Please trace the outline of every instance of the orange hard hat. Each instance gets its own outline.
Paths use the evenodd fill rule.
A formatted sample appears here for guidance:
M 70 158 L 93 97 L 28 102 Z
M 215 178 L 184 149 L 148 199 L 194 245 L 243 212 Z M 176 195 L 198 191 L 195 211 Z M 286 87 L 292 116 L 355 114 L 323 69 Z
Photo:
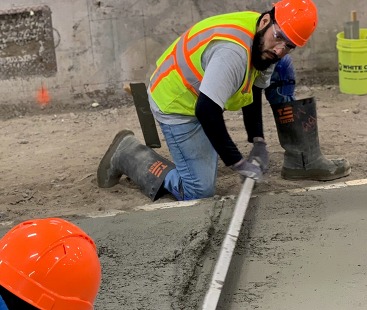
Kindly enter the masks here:
M 275 20 L 278 25 L 287 38 L 293 43 L 297 46 L 304 46 L 316 28 L 318 21 L 317 6 L 310 0 L 282 0 L 274 4 L 275 10 Z
M 33 306 L 42 310 L 88 310 L 93 309 L 93 304 L 98 292 L 101 280 L 101 268 L 95 244 L 91 238 L 79 227 L 65 220 L 57 218 L 46 218 L 26 221 L 17 225 L 7 233 L 0 241 L 0 285 L 10 292 Z

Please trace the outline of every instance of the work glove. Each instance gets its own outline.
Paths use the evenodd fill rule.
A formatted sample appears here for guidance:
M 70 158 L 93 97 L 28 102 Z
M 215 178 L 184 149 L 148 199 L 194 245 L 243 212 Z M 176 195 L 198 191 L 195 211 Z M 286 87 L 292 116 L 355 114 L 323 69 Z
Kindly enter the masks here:
M 260 168 L 264 174 L 268 169 L 269 165 L 269 157 L 268 152 L 266 148 L 266 144 L 264 140 L 261 138 L 254 138 L 253 141 L 253 147 L 249 155 L 248 159 L 249 163 L 255 160 L 260 164 Z
M 255 180 L 256 181 L 261 181 L 262 179 L 262 171 L 258 164 L 252 163 L 251 163 L 245 159 L 241 159 L 239 162 L 231 166 L 231 169 L 239 173 L 243 179 L 248 178 L 246 177 L 251 178 Z

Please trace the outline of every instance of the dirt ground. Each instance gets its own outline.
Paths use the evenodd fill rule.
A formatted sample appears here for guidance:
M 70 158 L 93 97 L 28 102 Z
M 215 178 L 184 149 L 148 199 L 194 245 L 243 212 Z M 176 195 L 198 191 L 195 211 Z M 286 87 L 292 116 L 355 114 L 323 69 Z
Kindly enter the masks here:
M 0 123 L 0 134 L 2 138 L 0 153 L 0 222 L 16 222 L 29 218 L 50 216 L 81 215 L 98 211 L 123 210 L 130 210 L 134 207 L 151 203 L 149 199 L 142 194 L 138 188 L 125 177 L 121 179 L 120 184 L 110 189 L 99 189 L 96 183 L 96 170 L 100 160 L 116 133 L 123 128 L 131 129 L 141 141 L 144 141 L 133 103 L 108 109 L 99 107 L 82 110 L 43 109 L 40 114 L 22 115 L 9 119 L 3 114 Z M 297 90 L 297 98 L 315 96 L 318 108 L 318 120 L 320 143 L 324 155 L 335 157 L 344 157 L 350 161 L 352 168 L 351 176 L 335 182 L 367 178 L 367 154 L 366 150 L 367 140 L 367 96 L 359 96 L 340 94 L 338 86 L 330 85 L 321 87 L 299 86 Z M 266 138 L 270 155 L 270 168 L 264 182 L 255 188 L 255 193 L 281 190 L 321 184 L 314 181 L 287 181 L 280 178 L 283 156 L 283 151 L 279 144 L 273 118 L 268 103 L 264 100 L 264 119 Z M 217 185 L 217 196 L 238 195 L 241 185 L 239 177 L 220 162 Z M 245 155 L 250 151 L 240 113 L 226 112 L 225 115 L 228 128 L 232 137 Z M 156 150 L 162 155 L 170 157 L 166 146 L 162 140 L 162 148 Z M 156 202 L 166 202 L 173 201 L 172 196 L 165 196 Z

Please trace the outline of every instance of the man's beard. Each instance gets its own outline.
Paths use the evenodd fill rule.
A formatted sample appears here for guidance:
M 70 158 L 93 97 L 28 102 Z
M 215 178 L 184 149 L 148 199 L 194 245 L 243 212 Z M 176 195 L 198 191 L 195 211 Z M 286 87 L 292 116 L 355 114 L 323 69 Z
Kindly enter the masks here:
M 272 64 L 274 64 L 279 61 L 280 58 L 274 54 L 275 58 L 267 58 L 263 59 L 262 56 L 271 51 L 262 51 L 263 43 L 264 39 L 264 35 L 266 31 L 270 26 L 270 22 L 269 25 L 263 29 L 257 32 L 254 37 L 252 49 L 251 54 L 252 60 L 251 58 L 252 63 L 255 68 L 256 69 L 260 71 L 264 71 L 269 68 Z

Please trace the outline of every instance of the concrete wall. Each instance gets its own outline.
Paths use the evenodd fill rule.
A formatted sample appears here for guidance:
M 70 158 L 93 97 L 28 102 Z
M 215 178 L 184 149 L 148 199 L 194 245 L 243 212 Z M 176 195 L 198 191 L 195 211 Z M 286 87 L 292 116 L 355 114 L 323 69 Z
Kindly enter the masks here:
M 123 104 L 127 100 L 121 86 L 124 82 L 135 81 L 147 82 L 153 70 L 156 58 L 163 52 L 170 42 L 195 22 L 205 17 L 217 14 L 241 10 L 252 10 L 263 12 L 271 7 L 273 0 L 213 0 L 209 1 L 199 0 L 61 0 L 2 0 L 0 6 L 0 105 L 18 105 L 28 107 L 35 105 L 37 92 L 43 85 L 49 92 L 53 104 L 67 105 L 90 104 L 95 101 L 104 106 Z M 307 46 L 294 52 L 294 60 L 298 72 L 311 72 L 311 77 L 315 78 L 320 74 L 337 75 L 338 66 L 336 44 L 336 34 L 343 30 L 343 23 L 350 18 L 350 10 L 357 10 L 361 27 L 367 27 L 367 2 L 359 0 L 314 0 L 319 9 L 319 27 Z

